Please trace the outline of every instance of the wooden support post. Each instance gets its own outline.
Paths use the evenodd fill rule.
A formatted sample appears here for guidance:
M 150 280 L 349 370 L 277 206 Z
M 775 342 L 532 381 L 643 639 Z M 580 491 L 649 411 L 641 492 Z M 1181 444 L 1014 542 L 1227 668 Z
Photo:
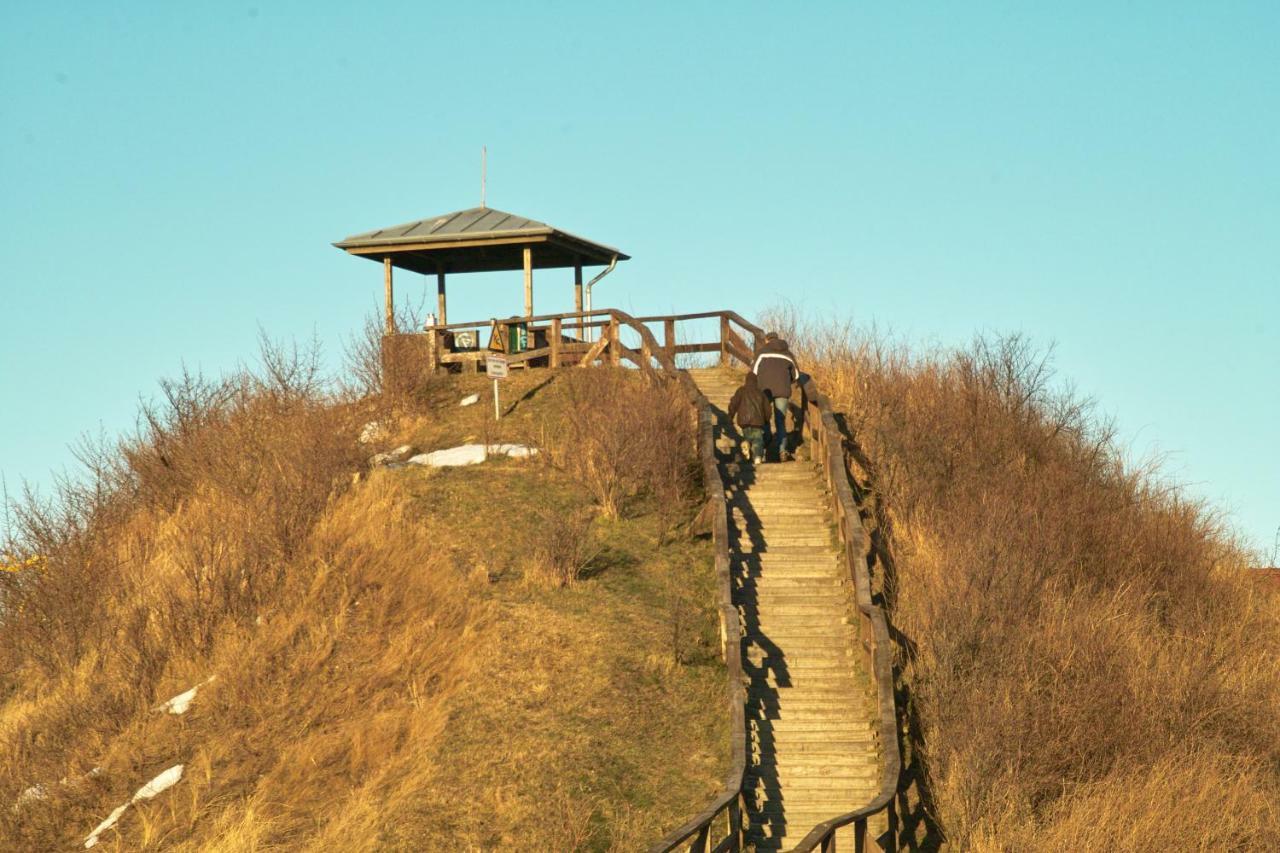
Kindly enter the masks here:
M 447 325 L 447 310 L 446 295 L 445 272 L 442 266 L 437 271 L 438 322 L 441 325 Z
M 725 313 L 720 316 L 720 366 L 725 367 L 729 366 L 730 362 L 728 347 L 730 330 L 729 319 Z
M 580 261 L 574 265 L 574 311 L 578 315 L 577 336 L 579 340 L 583 340 L 583 334 L 584 330 L 582 314 L 583 310 L 583 286 L 582 265 Z
M 524 292 L 524 301 L 525 317 L 533 317 L 533 288 L 532 265 L 532 250 L 530 246 L 525 246 L 523 250 Z
M 552 319 L 549 334 L 549 342 L 550 352 L 549 363 L 551 368 L 556 368 L 560 367 L 562 330 L 562 322 L 561 318 L 557 317 Z
M 670 358 L 674 361 L 676 354 L 675 320 L 671 318 L 664 319 L 664 344 Z
M 620 349 L 620 332 L 619 323 L 617 317 L 611 314 L 608 328 L 609 342 L 609 363 L 614 366 L 619 366 L 621 354 Z
M 394 314 L 393 281 L 391 257 L 384 257 L 384 279 L 385 301 L 385 334 L 395 334 L 396 330 Z

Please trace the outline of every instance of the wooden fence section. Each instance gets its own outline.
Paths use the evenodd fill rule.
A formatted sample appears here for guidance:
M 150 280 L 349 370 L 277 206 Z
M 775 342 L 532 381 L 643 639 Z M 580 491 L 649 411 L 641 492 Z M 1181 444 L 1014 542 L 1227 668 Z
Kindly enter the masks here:
M 617 366 L 626 361 L 643 369 L 666 371 L 663 356 L 674 365 L 675 356 L 690 354 L 717 354 L 722 365 L 735 360 L 749 364 L 755 347 L 742 335 L 754 333 L 729 315 L 733 312 L 710 312 L 693 314 L 633 317 L 610 308 L 598 311 L 509 318 L 431 326 L 420 332 L 386 334 L 383 338 L 382 357 L 384 380 L 389 390 L 411 389 L 429 374 L 445 371 L 479 372 L 491 351 L 487 339 L 495 335 L 506 342 L 513 328 L 521 329 L 529 345 L 520 352 L 506 352 L 508 363 L 515 367 L 559 367 L 603 363 Z M 689 340 L 688 326 L 713 319 L 719 322 L 718 339 L 706 343 Z M 455 345 L 461 332 L 477 332 L 482 339 L 464 350 Z
M 434 326 L 422 333 L 386 335 L 383 342 L 384 374 L 393 386 L 427 372 L 451 369 L 478 370 L 489 352 L 484 346 L 472 351 L 449 351 L 446 333 L 488 328 L 507 336 L 512 324 L 524 324 L 532 348 L 508 355 L 509 364 L 531 367 L 557 367 L 632 364 L 654 378 L 664 377 L 677 381 L 697 411 L 699 454 L 713 535 L 722 645 L 729 681 L 729 710 L 732 731 L 731 764 L 724 788 L 702 811 L 650 848 L 651 853 L 720 853 L 743 850 L 745 806 L 743 787 L 746 767 L 745 689 L 741 661 L 739 613 L 733 602 L 729 549 L 728 509 L 714 444 L 714 415 L 711 405 L 686 372 L 677 368 L 676 356 L 691 353 L 717 353 L 720 365 L 750 365 L 763 340 L 763 331 L 731 311 L 636 317 L 611 308 L 597 311 Z M 872 674 L 878 698 L 879 738 L 884 768 L 879 793 L 872 801 L 814 827 L 794 851 L 833 853 L 837 829 L 853 824 L 857 851 L 867 849 L 867 820 L 883 811 L 887 816 L 887 838 L 878 839 L 887 850 L 896 847 L 895 799 L 901 770 L 892 664 L 892 647 L 884 612 L 873 602 L 868 566 L 869 538 L 863 526 L 849 471 L 851 462 L 831 404 L 807 375 L 800 382 L 804 397 L 804 435 L 826 480 L 858 612 L 858 638 L 868 672 Z M 682 325 L 708 322 L 717 320 L 717 340 L 698 342 L 680 334 Z M 661 342 L 649 326 L 660 326 Z

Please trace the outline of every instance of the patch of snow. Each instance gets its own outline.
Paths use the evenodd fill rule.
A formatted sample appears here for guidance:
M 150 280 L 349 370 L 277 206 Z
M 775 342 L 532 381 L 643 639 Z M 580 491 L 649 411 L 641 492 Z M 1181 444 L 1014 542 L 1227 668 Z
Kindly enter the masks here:
M 48 799 L 48 790 L 45 784 L 37 784 L 24 789 L 18 796 L 11 810 L 16 813 L 25 805 L 30 802 L 41 801 Z M 101 772 L 101 767 L 95 767 L 86 773 L 74 779 L 63 778 L 59 780 L 58 784 L 64 787 L 72 785 L 77 785 L 85 780 L 97 777 Z
M 130 803 L 126 803 L 113 810 L 109 816 L 96 827 L 93 831 L 86 839 L 84 847 L 91 848 L 97 844 L 101 834 L 111 828 L 116 824 L 120 817 L 127 809 Z
M 391 465 L 403 462 L 416 453 L 416 448 L 412 445 L 403 445 L 390 451 L 376 454 L 370 458 L 370 467 L 376 467 L 382 465 Z
M 14 809 L 15 811 L 21 806 L 28 802 L 39 801 L 44 800 L 48 798 L 48 793 L 44 784 L 37 784 L 24 789 L 18 796 Z
M 373 421 L 364 425 L 358 439 L 359 443 L 364 444 L 369 444 L 375 442 L 386 436 L 386 430 L 383 424 L 377 421 Z
M 178 715 L 184 714 L 189 708 L 199 689 L 214 680 L 215 676 L 210 676 L 209 678 L 186 691 L 175 696 L 153 709 L 156 712 L 166 711 L 171 714 Z
M 184 770 L 184 765 L 178 764 L 159 774 L 136 792 L 131 801 L 136 802 L 142 799 L 151 799 L 174 785 L 181 780 Z
M 85 848 L 91 848 L 97 845 L 102 833 L 113 827 L 129 806 L 141 800 L 153 798 L 174 785 L 181 780 L 185 765 L 178 764 L 160 773 L 137 791 L 129 801 L 113 810 L 109 816 L 95 828 L 91 834 L 87 837 L 84 844 Z
M 476 404 L 479 400 L 479 393 L 468 396 L 462 399 L 459 404 L 460 406 L 464 407 Z
M 483 462 L 490 456 L 507 456 L 513 458 L 527 458 L 537 453 L 537 449 L 515 444 L 500 444 L 487 446 L 480 444 L 465 444 L 457 447 L 416 455 L 407 460 L 411 464 L 433 467 L 449 467 L 478 464 Z

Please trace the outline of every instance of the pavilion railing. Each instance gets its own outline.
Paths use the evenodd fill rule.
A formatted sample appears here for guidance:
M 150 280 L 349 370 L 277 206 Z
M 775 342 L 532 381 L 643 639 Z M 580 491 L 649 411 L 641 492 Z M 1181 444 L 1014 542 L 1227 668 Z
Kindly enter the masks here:
M 730 766 L 723 790 L 700 812 L 651 847 L 651 853 L 720 853 L 743 850 L 747 811 L 745 784 L 746 761 L 745 690 L 741 661 L 742 626 L 732 595 L 726 487 L 720 473 L 715 443 L 716 414 L 689 374 L 677 367 L 677 355 L 717 353 L 721 366 L 750 365 L 764 338 L 762 330 L 731 311 L 634 317 L 613 308 L 596 311 L 509 318 L 434 326 L 422 332 L 384 337 L 384 362 L 390 339 L 411 337 L 418 343 L 426 341 L 427 368 L 436 371 L 457 363 L 476 371 L 491 351 L 482 346 L 472 351 L 446 352 L 444 333 L 495 326 L 504 341 L 512 324 L 524 324 L 530 341 L 545 340 L 542 346 L 507 355 L 508 364 L 553 367 L 632 364 L 654 378 L 665 377 L 677 381 L 696 409 L 698 450 L 712 531 L 722 648 L 728 676 L 732 744 Z M 872 598 L 868 564 L 869 538 L 863 526 L 850 474 L 851 461 L 832 406 L 811 378 L 803 375 L 803 431 L 826 480 L 845 562 L 855 593 L 858 639 L 868 673 L 872 674 L 878 702 L 878 736 L 882 760 L 881 789 L 871 801 L 813 827 L 794 851 L 835 850 L 837 829 L 852 825 L 856 850 L 866 850 L 869 818 L 884 812 L 888 833 L 877 841 L 887 850 L 896 846 L 895 796 L 901 771 L 892 665 L 892 647 L 884 614 Z M 680 334 L 682 326 L 705 325 L 714 320 L 719 329 L 715 340 L 698 342 Z M 661 342 L 649 327 L 656 325 L 662 328 Z M 624 331 L 634 340 L 624 342 Z

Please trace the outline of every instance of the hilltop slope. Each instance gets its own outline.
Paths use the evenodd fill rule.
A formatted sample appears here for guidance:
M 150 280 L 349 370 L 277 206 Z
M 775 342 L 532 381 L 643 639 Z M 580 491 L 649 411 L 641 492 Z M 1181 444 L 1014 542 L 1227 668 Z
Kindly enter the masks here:
M 132 805 L 98 843 L 108 849 L 631 849 L 677 822 L 722 785 L 728 746 L 724 670 L 717 658 L 709 545 L 688 531 L 696 498 L 686 477 L 660 502 L 641 472 L 631 471 L 612 519 L 555 448 L 569 404 L 590 392 L 570 379 L 515 378 L 505 389 L 514 407 L 498 432 L 485 405 L 458 408 L 460 397 L 486 386 L 474 377 L 436 382 L 416 401 L 338 400 L 321 393 L 312 369 L 276 355 L 265 377 L 166 383 L 164 404 L 147 413 L 139 436 L 86 454 L 92 475 L 48 507 L 31 501 L 18 508 L 18 536 L 4 549 L 42 564 L 0 577 L 0 848 L 43 850 L 81 846 L 93 828 L 160 771 L 183 765 L 177 785 Z M 548 443 L 545 461 L 498 461 L 452 470 L 366 468 L 371 452 L 411 441 L 421 450 L 496 439 Z M 678 444 L 684 403 L 614 375 L 610 393 L 648 395 Z M 198 685 L 185 714 L 170 714 L 160 703 Z M 376 446 L 358 443 L 363 426 L 376 419 L 385 429 Z

